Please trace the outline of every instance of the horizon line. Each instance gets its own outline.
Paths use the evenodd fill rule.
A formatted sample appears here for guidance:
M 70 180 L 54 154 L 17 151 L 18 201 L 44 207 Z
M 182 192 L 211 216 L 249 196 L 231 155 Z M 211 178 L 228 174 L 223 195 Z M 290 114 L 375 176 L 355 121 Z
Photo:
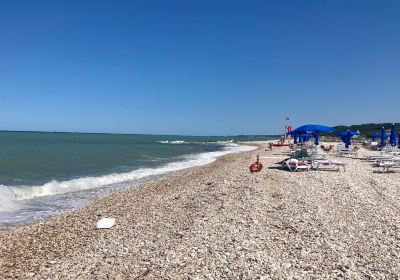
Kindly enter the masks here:
M 143 133 L 124 133 L 102 132 L 85 132 L 61 131 L 57 131 L 25 130 L 1 130 L 0 128 L 0 132 L 16 132 L 23 133 L 21 132 L 42 133 L 50 133 L 71 134 L 96 134 L 117 135 L 134 135 L 161 136 L 173 136 L 194 137 L 245 137 L 247 136 L 260 137 L 277 136 L 281 134 L 248 134 L 226 135 L 195 135 L 173 134 L 155 134 L 151 133 L 147 134 Z

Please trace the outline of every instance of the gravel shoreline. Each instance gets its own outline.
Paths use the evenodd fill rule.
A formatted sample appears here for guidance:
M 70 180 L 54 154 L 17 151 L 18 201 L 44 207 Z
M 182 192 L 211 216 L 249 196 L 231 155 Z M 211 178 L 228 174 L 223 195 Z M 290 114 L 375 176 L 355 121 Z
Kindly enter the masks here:
M 265 152 L 266 145 L 257 144 L 261 147 L 254 151 L 226 155 L 211 164 L 172 173 L 162 178 L 148 182 L 137 187 L 113 193 L 92 203 L 87 207 L 31 225 L 23 226 L 0 235 L 0 278 L 9 279 L 338 279 L 400 279 L 400 173 L 380 174 L 373 173 L 370 164 L 356 159 L 339 159 L 348 164 L 347 172 L 332 172 L 316 171 L 291 173 L 278 169 L 275 163 L 284 158 L 285 147 Z M 95 230 L 95 223 L 104 216 L 117 218 L 116 226 L 110 230 Z M 249 174 L 248 167 L 258 153 L 266 168 L 258 175 Z

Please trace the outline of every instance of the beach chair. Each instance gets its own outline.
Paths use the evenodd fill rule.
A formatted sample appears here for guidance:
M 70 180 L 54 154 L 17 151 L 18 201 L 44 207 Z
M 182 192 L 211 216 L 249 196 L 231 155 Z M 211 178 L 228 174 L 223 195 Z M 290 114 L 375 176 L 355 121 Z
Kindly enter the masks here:
M 388 158 L 383 157 L 379 158 L 376 158 L 374 164 L 377 166 L 381 166 L 379 165 L 383 162 L 385 162 L 400 163 L 400 159 L 399 157 L 395 157 L 391 156 L 393 157 L 386 157 Z
M 371 141 L 369 148 L 372 150 L 378 150 L 379 148 L 379 143 L 374 141 L 372 143 Z
M 337 146 L 336 156 L 339 157 L 350 157 L 357 158 L 358 156 L 358 152 L 359 148 L 358 147 L 346 148 L 344 144 L 343 145 L 342 143 Z
M 393 159 L 393 156 L 385 155 L 370 155 L 372 156 L 368 156 L 364 157 L 365 160 L 371 162 L 372 162 L 389 161 Z
M 350 157 L 357 158 L 358 156 L 358 151 L 354 149 L 341 149 L 343 150 L 338 150 L 336 154 L 336 156 L 341 157 Z
M 293 172 L 300 171 L 304 171 L 304 170 L 308 171 L 310 170 L 310 166 L 308 165 L 306 161 L 304 161 L 292 158 L 287 160 L 282 163 L 283 168 L 287 168 L 289 171 Z
M 381 173 L 387 173 L 391 170 L 390 169 L 397 167 L 400 167 L 400 162 L 399 160 L 395 160 L 393 161 L 381 161 L 377 166 L 381 168 L 380 174 Z
M 291 158 L 293 158 L 299 160 L 308 160 L 310 156 L 308 155 L 310 154 L 308 150 L 300 147 L 301 148 L 296 148 L 296 149 L 291 151 L 290 154 Z
M 321 160 L 314 162 L 312 168 L 315 170 L 320 170 L 335 171 L 339 171 L 341 167 L 345 173 L 346 169 L 346 164 L 338 161 L 332 160 Z
M 310 155 L 309 160 L 312 163 L 323 160 L 327 160 L 327 156 L 326 154 L 314 153 Z

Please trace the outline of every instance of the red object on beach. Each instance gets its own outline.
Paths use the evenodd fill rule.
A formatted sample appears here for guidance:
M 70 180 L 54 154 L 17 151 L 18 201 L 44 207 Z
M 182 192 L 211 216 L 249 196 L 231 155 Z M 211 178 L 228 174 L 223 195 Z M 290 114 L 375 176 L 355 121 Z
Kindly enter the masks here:
M 263 164 L 262 163 L 258 161 L 259 162 L 254 162 L 250 165 L 250 169 L 249 167 L 251 173 L 258 172 L 260 172 L 262 170 L 263 166 Z

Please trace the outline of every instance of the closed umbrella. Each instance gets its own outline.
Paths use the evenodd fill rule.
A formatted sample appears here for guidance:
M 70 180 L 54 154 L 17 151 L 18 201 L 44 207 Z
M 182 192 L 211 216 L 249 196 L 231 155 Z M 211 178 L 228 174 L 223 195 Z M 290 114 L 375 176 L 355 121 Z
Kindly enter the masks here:
M 396 125 L 392 124 L 391 129 L 390 138 L 390 142 L 391 146 L 394 146 L 392 147 L 396 146 L 396 131 L 395 126 Z
M 294 142 L 294 144 L 297 144 L 298 142 L 298 134 L 294 134 L 293 138 Z
M 339 134 L 339 135 L 341 139 L 345 144 L 345 147 L 348 148 L 351 144 L 351 139 L 352 137 L 360 134 L 361 133 L 357 132 L 348 130 L 346 131 Z
M 319 131 L 315 131 L 313 135 L 315 139 L 314 143 L 315 145 L 319 145 Z

